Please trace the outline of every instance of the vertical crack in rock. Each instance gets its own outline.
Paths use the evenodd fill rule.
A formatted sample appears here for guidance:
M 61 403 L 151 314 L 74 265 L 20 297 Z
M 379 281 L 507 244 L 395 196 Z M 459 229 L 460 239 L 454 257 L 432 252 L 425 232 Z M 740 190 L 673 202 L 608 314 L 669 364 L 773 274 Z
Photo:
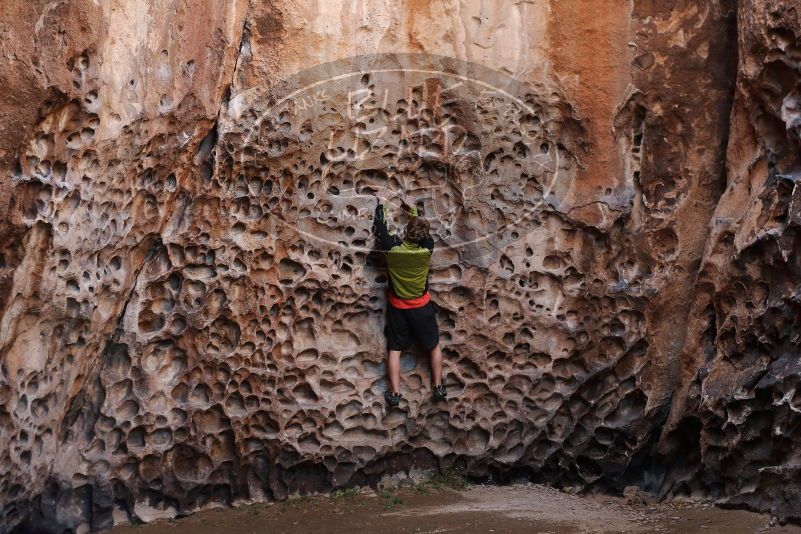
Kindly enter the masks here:
M 250 43 L 251 37 L 251 33 L 249 27 L 249 22 L 247 19 L 243 22 L 241 39 L 237 50 L 237 54 L 234 63 L 234 68 L 232 74 L 231 83 L 228 89 L 228 93 L 237 93 L 241 90 L 246 88 L 244 79 L 238 79 L 246 69 L 248 63 L 252 56 L 252 52 Z M 231 98 L 223 98 L 223 104 L 227 104 L 227 101 Z

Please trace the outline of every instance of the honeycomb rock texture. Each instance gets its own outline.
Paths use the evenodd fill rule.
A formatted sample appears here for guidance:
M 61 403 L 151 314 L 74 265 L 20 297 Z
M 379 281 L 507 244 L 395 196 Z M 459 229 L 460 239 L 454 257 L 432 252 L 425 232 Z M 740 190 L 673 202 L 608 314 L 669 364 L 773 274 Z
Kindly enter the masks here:
M 414 469 L 461 468 L 470 477 L 524 477 L 580 491 L 618 491 L 635 484 L 668 498 L 690 494 L 801 521 L 801 364 L 798 360 L 801 265 L 801 6 L 787 0 L 542 0 L 318 1 L 304 0 L 5 0 L 0 11 L 0 248 L 0 532 L 87 533 L 125 523 L 179 516 L 210 506 L 283 499 L 290 495 L 365 484 Z M 448 403 L 432 403 L 427 355 L 409 349 L 401 359 L 404 400 L 395 410 L 386 408 L 384 317 L 387 272 L 370 232 L 377 197 L 388 204 L 397 231 L 402 227 L 401 198 L 416 204 L 431 224 L 435 244 L 430 285 L 441 332 Z
M 799 358 L 799 280 L 801 276 L 801 186 L 801 5 L 776 1 L 763 2 L 750 0 L 739 4 L 739 66 L 727 153 L 726 186 L 712 217 L 690 312 L 685 345 L 680 360 L 682 369 L 662 449 L 672 457 L 684 457 L 681 468 L 674 468 L 665 491 L 715 496 L 735 506 L 769 511 L 781 520 L 801 521 L 801 362 Z

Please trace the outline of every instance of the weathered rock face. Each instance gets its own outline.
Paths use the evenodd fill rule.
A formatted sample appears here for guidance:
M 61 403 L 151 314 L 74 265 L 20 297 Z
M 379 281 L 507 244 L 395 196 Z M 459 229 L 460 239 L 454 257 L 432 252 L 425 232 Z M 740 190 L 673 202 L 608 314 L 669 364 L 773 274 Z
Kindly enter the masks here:
M 458 465 L 476 476 L 522 472 L 555 484 L 601 490 L 639 484 L 665 495 L 699 494 L 797 519 L 800 504 L 795 284 L 799 162 L 799 9 L 779 0 L 692 2 L 546 0 L 531 2 L 483 2 L 131 1 L 73 1 L 45 4 L 10 1 L 0 16 L 4 101 L 0 106 L 0 235 L 0 532 L 19 524 L 54 532 L 100 530 L 118 522 L 187 513 L 209 504 L 265 499 L 362 483 L 406 469 Z M 403 359 L 405 403 L 390 412 L 382 405 L 384 272 L 369 233 L 376 196 L 394 205 L 404 191 L 431 220 L 437 245 L 430 282 L 444 339 L 445 379 L 454 398 L 445 405 L 430 403 L 425 355 L 410 353 Z
M 670 490 L 721 496 L 730 504 L 769 511 L 781 519 L 801 520 L 799 411 L 801 407 L 799 387 L 799 225 L 801 153 L 799 136 L 801 96 L 801 6 L 783 2 L 744 1 L 739 7 L 739 67 L 727 154 L 726 187 L 712 218 L 692 304 L 686 342 L 681 357 L 682 373 L 665 438 L 664 449 L 688 459 L 676 473 Z

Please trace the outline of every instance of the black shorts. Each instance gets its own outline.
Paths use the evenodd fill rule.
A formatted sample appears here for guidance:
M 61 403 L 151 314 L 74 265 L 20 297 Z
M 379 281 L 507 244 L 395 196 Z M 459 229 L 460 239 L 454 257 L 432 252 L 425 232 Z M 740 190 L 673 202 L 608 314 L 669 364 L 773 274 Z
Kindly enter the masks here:
M 416 341 L 420 347 L 426 350 L 432 350 L 439 342 L 439 334 L 435 306 L 430 300 L 424 307 L 410 309 L 400 309 L 388 304 L 385 332 L 387 338 L 389 350 L 404 350 Z

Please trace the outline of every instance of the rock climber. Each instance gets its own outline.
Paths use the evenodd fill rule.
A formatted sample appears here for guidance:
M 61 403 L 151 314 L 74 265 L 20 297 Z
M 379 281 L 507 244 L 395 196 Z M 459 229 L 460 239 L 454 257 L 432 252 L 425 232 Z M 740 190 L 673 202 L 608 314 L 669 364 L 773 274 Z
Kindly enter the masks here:
M 429 352 L 433 387 L 433 398 L 438 401 L 447 399 L 446 387 L 441 382 L 442 357 L 435 308 L 428 290 L 429 267 L 434 245 L 428 221 L 418 216 L 417 209 L 402 201 L 402 208 L 407 211 L 409 218 L 403 239 L 391 234 L 386 223 L 386 207 L 378 201 L 375 211 L 373 230 L 381 250 L 385 253 L 389 274 L 388 302 L 385 334 L 387 338 L 388 358 L 387 372 L 390 386 L 385 393 L 385 399 L 389 407 L 397 407 L 401 401 L 400 384 L 400 354 L 415 341 L 420 347 Z

